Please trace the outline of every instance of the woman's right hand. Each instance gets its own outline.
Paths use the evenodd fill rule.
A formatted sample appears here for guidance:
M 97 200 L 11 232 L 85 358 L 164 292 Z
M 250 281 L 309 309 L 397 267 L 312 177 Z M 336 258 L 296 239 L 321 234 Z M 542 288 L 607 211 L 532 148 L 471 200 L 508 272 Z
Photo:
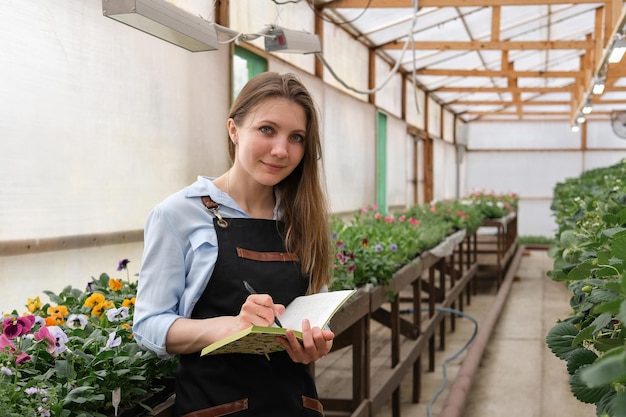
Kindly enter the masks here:
M 253 294 L 248 296 L 239 313 L 236 317 L 235 324 L 235 331 L 239 331 L 249 327 L 252 325 L 269 327 L 273 325 L 275 317 L 280 317 L 285 310 L 285 306 L 281 304 L 274 304 L 272 297 L 267 294 Z

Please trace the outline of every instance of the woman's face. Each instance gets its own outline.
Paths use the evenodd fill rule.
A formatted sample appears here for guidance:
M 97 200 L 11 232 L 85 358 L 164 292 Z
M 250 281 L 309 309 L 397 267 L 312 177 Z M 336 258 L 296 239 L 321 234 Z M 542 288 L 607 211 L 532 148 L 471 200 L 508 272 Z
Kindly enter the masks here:
M 228 127 L 230 138 L 237 144 L 234 164 L 237 169 L 242 170 L 255 181 L 266 186 L 274 186 L 288 176 L 298 165 L 303 157 L 305 148 L 304 144 L 307 122 L 305 111 L 300 105 L 290 100 L 282 98 L 267 98 L 249 112 L 239 126 L 236 126 L 233 119 L 228 119 Z

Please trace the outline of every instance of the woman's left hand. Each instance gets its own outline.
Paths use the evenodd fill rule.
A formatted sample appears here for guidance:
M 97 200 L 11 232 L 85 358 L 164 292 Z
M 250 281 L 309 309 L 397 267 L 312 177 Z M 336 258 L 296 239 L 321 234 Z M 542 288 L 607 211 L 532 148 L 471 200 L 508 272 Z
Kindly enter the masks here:
M 292 330 L 288 329 L 286 332 L 286 337 L 279 337 L 278 340 L 285 348 L 292 360 L 299 363 L 308 364 L 315 361 L 324 356 L 331 350 L 334 337 L 334 333 L 329 330 L 323 330 L 318 327 L 311 328 L 309 321 L 305 319 L 302 323 L 302 342 L 297 338 Z

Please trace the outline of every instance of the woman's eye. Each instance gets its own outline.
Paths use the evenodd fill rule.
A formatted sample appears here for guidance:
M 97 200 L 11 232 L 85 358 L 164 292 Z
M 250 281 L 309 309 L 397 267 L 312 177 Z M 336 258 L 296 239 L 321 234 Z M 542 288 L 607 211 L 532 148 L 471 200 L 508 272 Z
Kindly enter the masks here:
M 269 134 L 272 133 L 272 128 L 268 126 L 264 126 L 260 128 L 260 131 L 265 134 Z
M 291 138 L 294 141 L 298 142 L 302 142 L 304 141 L 304 137 L 300 135 L 296 134 L 297 135 L 292 135 Z

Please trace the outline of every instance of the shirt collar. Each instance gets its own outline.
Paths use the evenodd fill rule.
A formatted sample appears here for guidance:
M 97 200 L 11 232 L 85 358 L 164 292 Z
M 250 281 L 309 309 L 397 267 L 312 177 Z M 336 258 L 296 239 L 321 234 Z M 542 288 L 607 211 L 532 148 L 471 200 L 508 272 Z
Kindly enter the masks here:
M 236 206 L 236 204 L 232 198 L 213 184 L 214 177 L 198 176 L 197 181 L 187 187 L 185 195 L 188 198 L 206 196 L 210 196 L 212 200 L 221 205 L 229 206 L 233 205 Z M 274 187 L 275 198 L 276 204 L 274 208 L 274 218 L 280 218 L 282 213 L 278 209 L 280 206 L 281 196 L 279 191 Z

